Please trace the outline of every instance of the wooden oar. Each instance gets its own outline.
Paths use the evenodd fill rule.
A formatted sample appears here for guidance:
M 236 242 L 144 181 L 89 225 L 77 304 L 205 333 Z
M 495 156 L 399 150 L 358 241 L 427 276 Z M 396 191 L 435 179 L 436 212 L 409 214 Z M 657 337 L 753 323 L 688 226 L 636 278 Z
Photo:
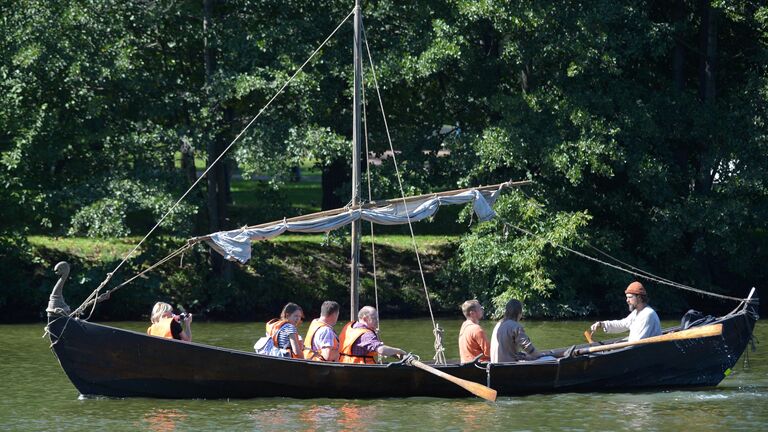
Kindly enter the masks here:
M 631 342 L 623 342 L 579 349 L 574 351 L 574 355 L 579 355 L 617 349 L 632 346 L 672 341 L 701 338 L 705 337 L 718 336 L 722 334 L 722 324 L 713 324 L 680 331 L 668 333 L 666 334 L 647 338 Z
M 458 378 L 427 365 L 419 361 L 412 357 L 405 359 L 406 364 L 411 365 L 449 381 L 467 390 L 473 394 L 486 400 L 494 402 L 497 397 L 497 391 L 478 383 Z

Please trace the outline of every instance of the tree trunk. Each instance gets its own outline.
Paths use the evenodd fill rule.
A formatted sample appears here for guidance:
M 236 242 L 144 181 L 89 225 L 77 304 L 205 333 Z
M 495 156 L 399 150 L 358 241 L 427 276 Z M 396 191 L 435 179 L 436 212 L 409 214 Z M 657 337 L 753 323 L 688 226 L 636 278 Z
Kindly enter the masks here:
M 699 75 L 700 79 L 699 91 L 702 104 L 706 106 L 714 105 L 716 94 L 715 83 L 716 79 L 717 29 L 717 10 L 713 9 L 708 0 L 701 0 L 700 50 Z M 713 183 L 714 158 L 709 154 L 710 144 L 703 140 L 700 144 L 699 154 L 697 159 L 698 163 L 696 167 L 695 191 L 700 194 L 708 194 L 711 190 Z
M 685 21 L 685 5 L 683 0 L 677 0 L 673 7 L 673 25 L 677 27 L 677 30 L 674 34 L 675 40 L 673 58 L 673 81 L 675 90 L 681 92 L 685 86 L 685 77 L 684 73 L 685 63 L 685 47 L 683 43 L 684 33 L 683 28 Z
M 350 172 L 347 160 L 343 159 L 337 159 L 328 166 L 323 168 L 321 177 L 322 197 L 321 206 L 323 210 L 338 208 L 344 206 L 347 202 L 341 200 L 334 192 L 345 183 L 350 180 Z
M 700 95 L 701 99 L 704 104 L 710 104 L 714 102 L 716 94 L 715 82 L 716 70 L 717 32 L 717 21 L 718 11 L 712 8 L 708 0 L 702 0 L 700 39 L 700 44 L 701 52 L 699 74 L 700 72 Z
M 192 146 L 187 142 L 183 141 L 180 147 L 181 159 L 181 170 L 186 179 L 188 184 L 191 185 L 197 180 L 197 174 L 195 165 L 194 154 L 194 150 Z
M 208 137 L 207 152 L 207 166 L 210 167 L 226 147 L 226 135 L 224 129 L 217 124 L 215 112 L 216 103 L 212 98 L 210 90 L 216 63 L 215 53 L 212 47 L 213 34 L 212 29 L 213 0 L 204 0 L 203 39 L 204 47 L 203 51 L 205 70 L 205 90 L 207 102 L 210 106 L 213 122 L 210 126 L 214 132 L 214 136 Z M 207 186 L 208 186 L 207 203 L 209 221 L 209 231 L 214 232 L 226 229 L 226 203 L 229 183 L 226 179 L 226 160 L 221 160 L 208 171 Z M 213 273 L 227 280 L 231 279 L 232 267 L 216 252 L 211 249 L 210 256 Z M 227 111 L 224 116 L 231 116 L 231 112 Z
M 699 80 L 699 94 L 701 102 L 707 109 L 703 109 L 704 116 L 711 117 L 713 112 L 716 95 L 716 89 L 715 85 L 717 68 L 716 56 L 717 52 L 717 22 L 718 12 L 711 5 L 709 0 L 700 0 L 700 26 L 699 39 L 700 43 Z M 716 159 L 712 153 L 712 146 L 706 137 L 700 141 L 694 160 L 694 192 L 701 204 L 706 205 L 712 192 Z M 692 255 L 696 261 L 700 280 L 706 284 L 710 284 L 713 279 L 713 271 L 717 265 L 710 258 L 705 240 L 706 229 L 699 225 L 694 227 L 690 235 L 691 241 L 690 248 Z

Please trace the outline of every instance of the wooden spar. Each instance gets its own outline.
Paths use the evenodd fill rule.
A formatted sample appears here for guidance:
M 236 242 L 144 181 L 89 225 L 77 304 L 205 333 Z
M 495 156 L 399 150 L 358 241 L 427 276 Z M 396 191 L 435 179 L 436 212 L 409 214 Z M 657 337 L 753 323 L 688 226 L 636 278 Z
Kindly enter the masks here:
M 574 351 L 574 355 L 581 355 L 623 348 L 633 346 L 664 342 L 702 338 L 722 335 L 723 329 L 721 323 L 697 327 L 688 329 L 651 337 L 630 342 L 622 342 L 579 349 Z
M 526 180 L 524 181 L 510 181 L 484 186 L 480 186 L 433 193 L 429 193 L 402 198 L 375 201 L 367 203 L 362 203 L 354 206 L 332 209 L 299 216 L 277 220 L 260 224 L 247 226 L 242 229 L 256 229 L 265 227 L 284 222 L 296 222 L 323 217 L 331 216 L 362 208 L 364 209 L 384 207 L 390 205 L 403 203 L 403 201 L 410 202 L 430 197 L 448 196 L 475 189 L 481 191 L 494 190 L 503 187 L 512 187 L 525 186 L 533 183 L 531 181 Z M 189 238 L 190 243 L 196 243 L 211 239 L 210 235 Z
M 360 0 L 355 0 L 354 19 L 353 55 L 354 65 L 353 117 L 352 168 L 352 189 L 351 206 L 360 206 L 360 196 L 361 174 L 360 164 L 361 160 L 361 97 L 362 63 L 361 24 L 361 13 Z M 350 321 L 355 321 L 357 316 L 359 303 L 359 269 L 361 234 L 361 220 L 354 220 L 351 227 L 350 309 Z

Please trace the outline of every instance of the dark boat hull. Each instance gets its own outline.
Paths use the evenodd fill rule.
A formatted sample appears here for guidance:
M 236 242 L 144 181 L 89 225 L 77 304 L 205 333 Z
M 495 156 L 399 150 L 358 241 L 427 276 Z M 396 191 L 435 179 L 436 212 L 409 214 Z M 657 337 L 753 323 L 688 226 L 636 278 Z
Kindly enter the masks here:
M 54 352 L 66 374 L 81 394 L 118 397 L 193 398 L 319 397 L 352 398 L 408 397 L 418 396 L 441 397 L 466 397 L 470 394 L 456 385 L 414 367 L 396 363 L 387 365 L 355 365 L 276 358 L 245 352 L 148 336 L 143 334 L 65 317 L 51 318 L 49 328 Z M 488 385 L 501 396 L 574 391 L 622 391 L 636 389 L 715 386 L 728 374 L 748 344 L 756 321 L 756 303 L 717 320 L 723 323 L 723 336 L 652 344 L 587 355 L 565 357 L 551 361 L 482 365 L 474 364 L 436 366 L 440 370 L 460 378 Z

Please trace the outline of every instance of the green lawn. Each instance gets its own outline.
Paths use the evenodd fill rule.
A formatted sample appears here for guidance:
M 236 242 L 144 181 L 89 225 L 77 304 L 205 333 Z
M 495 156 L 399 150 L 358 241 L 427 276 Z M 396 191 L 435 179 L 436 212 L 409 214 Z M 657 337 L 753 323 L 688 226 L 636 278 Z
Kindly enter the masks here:
M 206 166 L 205 158 L 200 156 L 196 154 L 195 159 L 195 166 L 196 170 L 204 170 Z M 174 156 L 174 164 L 176 168 L 181 168 L 181 152 L 177 151 Z
M 320 211 L 321 206 L 322 192 L 320 181 L 287 182 L 279 185 L 276 191 L 270 191 L 271 187 L 264 182 L 251 180 L 233 180 L 231 184 L 231 189 L 233 204 L 240 207 L 254 207 L 264 205 L 266 193 L 281 194 L 287 206 L 300 210 L 300 214 L 305 214 Z
M 320 211 L 322 194 L 319 170 L 314 167 L 314 161 L 307 160 L 301 163 L 303 181 L 282 183 L 275 189 L 265 181 L 251 180 L 232 180 L 231 189 L 233 203 L 230 210 L 231 216 L 240 216 L 239 224 L 254 224 L 292 216 Z M 35 235 L 28 238 L 33 246 L 44 247 L 80 257 L 89 261 L 122 259 L 139 241 L 141 237 L 98 239 L 79 237 L 64 238 Z M 407 233 L 407 227 L 384 227 L 378 226 L 375 233 L 376 245 L 382 245 L 405 251 L 413 250 L 411 238 Z M 425 224 L 416 224 L 416 239 L 418 248 L 423 251 L 438 249 L 458 240 L 460 235 L 455 233 L 444 235 L 427 234 L 435 223 Z M 276 243 L 305 242 L 320 244 L 325 241 L 325 234 L 286 234 L 271 240 Z M 366 222 L 363 226 L 362 248 L 370 248 L 370 227 Z M 196 165 L 198 169 L 204 169 L 204 160 L 196 157 Z M 178 153 L 177 162 L 181 159 Z M 456 217 L 449 215 L 450 220 Z
M 308 176 L 319 177 L 321 174 L 321 170 L 316 167 L 316 161 L 311 159 L 303 159 L 299 165 L 301 169 L 302 176 Z M 199 171 L 203 171 L 206 167 L 206 159 L 201 153 L 197 153 L 195 157 L 195 168 Z M 181 152 L 176 151 L 174 157 L 175 168 L 181 168 Z
M 113 261 L 122 258 L 140 241 L 139 237 L 114 238 L 102 239 L 75 237 L 63 238 L 36 235 L 28 237 L 29 242 L 35 247 L 43 247 L 82 258 L 89 261 Z M 447 235 L 421 235 L 416 237 L 416 242 L 420 251 L 428 251 L 440 248 L 458 240 L 459 236 Z M 403 251 L 409 251 L 413 248 L 410 235 L 374 235 L 376 244 L 386 246 Z M 320 244 L 325 241 L 325 234 L 286 234 L 269 241 L 276 243 L 300 243 L 304 242 Z M 370 249 L 370 235 L 363 235 L 362 240 L 362 248 Z
M 36 235 L 28 237 L 28 241 L 34 246 L 52 249 L 70 255 L 79 257 L 89 261 L 112 261 L 117 259 L 121 259 L 140 241 L 140 237 L 134 237 L 102 239 L 79 237 L 53 237 Z
M 416 243 L 420 250 L 424 248 L 430 249 L 443 246 L 459 240 L 459 236 L 455 235 L 416 235 Z M 412 241 L 410 235 L 394 235 L 390 234 L 386 235 L 376 235 L 374 231 L 375 244 L 380 245 L 385 245 L 396 249 L 407 250 L 412 250 Z M 324 241 L 326 235 L 320 234 L 284 234 L 270 241 L 277 243 L 286 242 L 315 242 L 320 243 Z M 370 235 L 362 235 L 361 242 L 363 248 L 369 248 L 371 241 Z M 363 231 L 368 232 L 370 228 L 365 226 Z

